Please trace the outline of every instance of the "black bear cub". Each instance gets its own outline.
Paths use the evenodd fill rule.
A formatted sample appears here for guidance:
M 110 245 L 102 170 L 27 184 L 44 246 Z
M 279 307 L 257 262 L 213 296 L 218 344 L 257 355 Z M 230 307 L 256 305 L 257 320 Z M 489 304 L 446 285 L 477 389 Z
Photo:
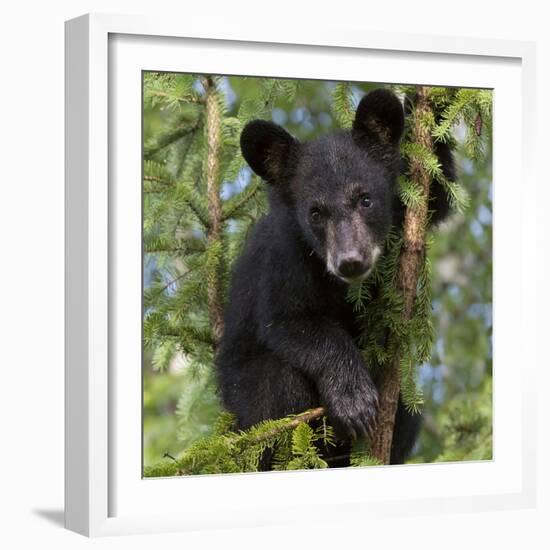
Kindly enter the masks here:
M 216 358 L 219 386 L 224 407 L 236 416 L 238 429 L 245 429 L 265 419 L 275 419 L 323 405 L 338 437 L 338 446 L 322 450 L 330 466 L 348 466 L 351 443 L 357 437 L 368 437 L 376 423 L 378 392 L 355 341 L 360 333 L 351 306 L 346 299 L 348 284 L 367 278 L 383 250 L 392 223 L 400 223 L 403 211 L 395 191 L 395 181 L 402 168 L 399 145 L 405 122 L 402 104 L 390 90 L 378 89 L 366 95 L 358 105 L 352 130 L 335 132 L 307 143 L 301 143 L 279 126 L 269 121 L 255 120 L 247 124 L 241 135 L 241 151 L 252 170 L 268 183 L 269 213 L 259 220 L 234 268 L 229 299 L 225 314 L 225 327 Z M 401 405 L 398 411 L 391 462 L 401 464 L 411 450 L 418 428 L 418 417 L 409 416 Z M 444 192 L 434 183 L 432 203 L 441 210 L 445 208 Z M 438 152 L 448 175 L 452 170 L 452 157 L 447 149 Z

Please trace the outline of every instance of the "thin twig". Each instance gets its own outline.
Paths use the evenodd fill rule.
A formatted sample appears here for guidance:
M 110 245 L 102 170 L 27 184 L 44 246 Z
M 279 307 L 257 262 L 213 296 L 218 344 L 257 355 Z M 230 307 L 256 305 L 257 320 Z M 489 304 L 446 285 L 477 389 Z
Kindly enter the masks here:
M 174 278 L 170 281 L 157 292 L 157 296 L 159 296 L 165 292 L 170 286 L 189 275 L 192 272 L 189 270 L 187 271 L 186 271 Z

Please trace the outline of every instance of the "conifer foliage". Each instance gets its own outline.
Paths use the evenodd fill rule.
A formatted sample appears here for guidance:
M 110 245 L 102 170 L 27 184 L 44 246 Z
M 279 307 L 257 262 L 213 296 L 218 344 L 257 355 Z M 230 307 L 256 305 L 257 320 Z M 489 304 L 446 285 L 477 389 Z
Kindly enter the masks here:
M 213 362 L 216 345 L 223 331 L 223 311 L 233 262 L 240 252 L 249 229 L 266 209 L 263 183 L 247 168 L 239 148 L 239 136 L 246 122 L 255 118 L 271 119 L 275 105 L 292 104 L 302 81 L 278 79 L 240 79 L 245 87 L 248 80 L 255 93 L 241 100 L 236 109 L 224 77 L 146 72 L 143 78 L 144 107 L 155 110 L 156 118 L 143 121 L 148 126 L 144 145 L 143 180 L 143 239 L 145 288 L 143 298 L 143 343 L 155 370 L 166 371 L 178 357 L 185 362 L 185 386 L 178 403 L 179 436 L 186 448 L 182 454 L 167 457 L 144 471 L 146 476 L 258 471 L 265 451 L 270 450 L 275 470 L 327 468 L 317 444 L 332 445 L 335 438 L 321 407 L 293 417 L 270 420 L 238 434 L 232 430 L 232 416 L 221 410 L 217 400 Z M 406 235 L 398 226 L 392 230 L 383 256 L 368 281 L 349 288 L 349 297 L 364 328 L 358 344 L 369 366 L 383 373 L 397 368 L 397 383 L 409 410 L 418 413 L 424 400 L 417 384 L 417 366 L 429 359 L 434 343 L 431 290 L 431 262 L 426 252 L 435 237 L 427 231 L 428 211 L 423 219 L 422 250 L 408 315 L 404 315 L 406 297 L 399 283 Z M 428 144 L 440 141 L 457 146 L 456 128 L 462 129 L 465 152 L 474 160 L 482 155 L 491 131 L 491 93 L 486 91 L 423 87 L 427 109 L 417 112 L 418 87 L 393 87 L 410 105 L 411 114 L 401 150 L 410 167 L 399 181 L 399 195 L 408 212 L 417 212 L 427 205 L 427 194 L 420 181 L 422 173 L 444 186 L 454 209 L 459 212 L 468 208 L 468 191 L 459 183 L 446 180 L 432 147 L 418 141 L 414 124 L 429 136 Z M 339 127 L 350 127 L 357 99 L 350 83 L 337 83 L 332 89 L 331 116 Z M 367 440 L 358 443 L 351 458 L 354 465 L 369 465 L 388 462 Z M 310 426 L 311 419 L 321 420 L 318 428 Z M 203 415 L 198 422 L 197 409 Z

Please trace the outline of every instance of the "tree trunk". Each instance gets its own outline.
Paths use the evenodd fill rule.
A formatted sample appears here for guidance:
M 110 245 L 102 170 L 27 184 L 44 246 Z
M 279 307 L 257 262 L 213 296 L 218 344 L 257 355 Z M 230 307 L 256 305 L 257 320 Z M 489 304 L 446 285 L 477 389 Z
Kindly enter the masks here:
M 217 91 L 215 83 L 212 77 L 205 77 L 202 82 L 206 92 L 206 113 L 207 159 L 206 181 L 209 221 L 209 230 L 207 240 L 208 246 L 212 247 L 221 242 L 223 227 L 221 201 L 219 191 L 219 164 L 221 117 L 220 109 L 216 95 Z M 223 300 L 220 274 L 221 265 L 214 270 L 214 274 L 207 283 L 207 299 L 208 311 L 215 344 L 219 342 L 223 332 Z
M 403 297 L 403 319 L 406 323 L 411 319 L 416 296 L 418 279 L 425 256 L 425 241 L 428 218 L 428 202 L 431 177 L 421 162 L 416 161 L 411 164 L 411 178 L 422 192 L 422 200 L 417 208 L 406 208 L 403 230 L 403 239 L 397 283 L 397 289 Z M 380 402 L 377 428 L 371 446 L 371 454 L 383 464 L 389 464 L 396 413 L 400 391 L 400 355 L 396 354 L 389 366 L 382 373 L 379 388 L 379 396 Z M 415 107 L 412 120 L 412 141 L 430 151 L 434 149 L 430 130 L 426 120 L 432 113 L 428 95 L 428 87 L 418 87 Z

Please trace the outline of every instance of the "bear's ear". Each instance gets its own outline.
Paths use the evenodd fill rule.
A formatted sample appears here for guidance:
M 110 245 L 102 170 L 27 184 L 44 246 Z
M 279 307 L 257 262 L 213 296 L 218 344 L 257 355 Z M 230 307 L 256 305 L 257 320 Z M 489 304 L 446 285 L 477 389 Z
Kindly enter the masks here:
M 398 144 L 404 129 L 404 117 L 403 106 L 395 94 L 386 89 L 381 88 L 373 91 L 364 96 L 358 106 L 353 124 L 352 133 L 354 140 L 360 145 L 368 147 L 385 147 L 396 148 Z
M 243 156 L 255 173 L 269 183 L 273 183 L 290 174 L 296 159 L 296 155 L 299 142 L 280 126 L 272 122 L 261 120 L 253 120 L 246 125 L 241 134 L 240 143 Z

